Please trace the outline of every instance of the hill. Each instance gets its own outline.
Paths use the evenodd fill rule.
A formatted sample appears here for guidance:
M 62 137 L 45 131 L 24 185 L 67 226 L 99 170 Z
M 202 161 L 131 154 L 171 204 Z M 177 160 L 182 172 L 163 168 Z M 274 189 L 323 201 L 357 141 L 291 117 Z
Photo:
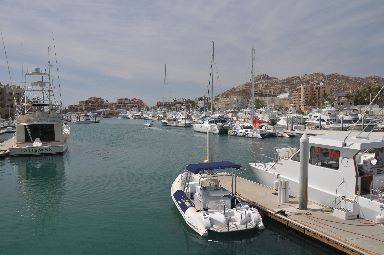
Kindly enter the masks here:
M 379 76 L 358 77 L 354 77 L 333 73 L 328 75 L 321 73 L 313 73 L 311 74 L 306 74 L 302 76 L 294 76 L 280 79 L 263 74 L 255 77 L 255 92 L 257 96 L 276 96 L 280 94 L 289 92 L 301 85 L 314 84 L 318 84 L 322 83 L 327 86 L 331 86 L 331 97 L 333 100 L 336 96 L 341 94 L 346 95 L 353 95 L 371 86 L 384 86 L 384 78 Z M 216 107 L 222 109 L 241 108 L 247 106 L 251 96 L 251 82 L 238 85 L 224 92 L 216 97 L 215 102 Z

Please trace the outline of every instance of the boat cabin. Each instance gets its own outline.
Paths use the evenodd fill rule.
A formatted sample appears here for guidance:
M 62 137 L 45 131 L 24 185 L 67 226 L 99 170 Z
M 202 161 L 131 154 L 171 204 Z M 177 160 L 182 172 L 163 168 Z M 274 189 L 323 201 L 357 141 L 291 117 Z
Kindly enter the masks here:
M 330 207 L 336 207 L 340 201 L 346 198 L 359 204 L 360 215 L 364 215 L 365 218 L 373 218 L 384 210 L 384 137 L 379 133 L 356 133 L 347 137 L 345 134 L 337 135 L 317 136 L 309 137 L 309 155 L 308 178 L 308 196 L 310 200 L 319 202 Z M 279 160 L 273 167 L 280 178 L 290 180 L 291 190 L 292 195 L 298 195 L 298 186 L 300 163 L 300 151 L 295 152 L 292 148 L 285 148 L 278 151 Z
M 227 161 L 223 162 L 204 163 L 196 164 L 192 164 L 187 166 L 187 170 L 196 174 L 194 175 L 189 175 L 186 180 L 186 194 L 189 199 L 193 202 L 197 210 L 203 210 L 207 211 L 214 210 L 223 210 L 224 206 L 227 209 L 234 208 L 236 205 L 235 197 L 233 195 L 236 191 L 229 191 L 220 185 L 220 182 L 218 178 L 218 175 L 213 172 L 216 169 L 232 168 L 239 169 L 241 166 Z M 196 173 L 200 173 L 197 176 Z

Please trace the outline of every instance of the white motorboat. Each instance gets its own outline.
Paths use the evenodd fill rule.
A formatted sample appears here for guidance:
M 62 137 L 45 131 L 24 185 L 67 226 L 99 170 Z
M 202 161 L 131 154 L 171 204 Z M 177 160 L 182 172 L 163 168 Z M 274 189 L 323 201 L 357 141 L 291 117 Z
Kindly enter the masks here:
M 219 114 L 215 114 L 206 119 L 201 123 L 197 123 L 193 124 L 193 127 L 194 131 L 198 132 L 207 133 L 210 128 L 212 128 L 212 132 L 215 134 L 228 134 L 228 130 L 230 129 L 229 120 L 230 119 L 226 117 L 223 115 Z
M 167 122 L 168 123 L 167 126 L 176 127 L 191 127 L 192 125 L 192 121 L 190 120 L 185 112 L 182 112 L 178 114 L 178 116 L 172 119 L 168 119 Z
M 215 162 L 192 164 L 188 165 L 183 173 L 177 176 L 171 187 L 171 195 L 173 202 L 188 225 L 201 236 L 207 236 L 210 231 L 215 232 L 230 232 L 254 229 L 263 229 L 264 227 L 261 216 L 256 208 L 253 208 L 239 198 L 234 190 L 230 191 L 221 186 L 218 177 L 226 173 L 217 173 L 218 170 L 225 169 L 240 169 L 241 166 L 228 161 Z M 232 175 L 233 180 L 236 181 L 236 175 Z
M 67 149 L 67 139 L 70 133 L 70 128 L 63 121 L 61 110 L 61 105 L 55 99 L 54 90 L 51 84 L 50 76 L 50 72 L 42 72 L 39 68 L 35 68 L 33 72 L 27 73 L 25 79 L 34 79 L 25 89 L 24 99 L 18 110 L 20 112 L 16 117 L 16 132 L 15 136 L 11 138 L 9 152 L 12 156 L 21 155 L 63 154 Z
M 236 136 L 252 138 L 262 138 L 266 137 L 267 134 L 265 130 L 261 129 L 254 129 L 252 125 L 252 124 L 245 122 L 241 123 L 237 123 L 228 131 L 228 135 L 232 136 Z
M 344 219 L 363 218 L 384 223 L 384 144 L 383 133 L 353 132 L 348 134 L 341 132 L 337 134 L 309 137 L 308 199 L 334 209 L 334 215 Z M 290 148 L 278 149 L 278 162 L 262 163 L 250 163 L 251 168 L 261 184 L 274 187 L 274 182 L 280 180 L 289 180 L 290 195 L 298 196 L 299 188 L 300 151 Z
M 146 118 L 144 120 L 144 126 L 146 127 L 150 127 L 154 124 L 152 124 L 152 119 Z

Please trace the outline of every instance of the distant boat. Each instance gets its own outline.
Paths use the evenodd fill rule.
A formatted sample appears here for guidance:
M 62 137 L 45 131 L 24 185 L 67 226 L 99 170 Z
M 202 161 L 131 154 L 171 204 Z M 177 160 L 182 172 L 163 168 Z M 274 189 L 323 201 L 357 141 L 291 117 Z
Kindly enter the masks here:
M 152 119 L 146 118 L 144 118 L 144 126 L 149 127 L 153 126 L 152 125 Z

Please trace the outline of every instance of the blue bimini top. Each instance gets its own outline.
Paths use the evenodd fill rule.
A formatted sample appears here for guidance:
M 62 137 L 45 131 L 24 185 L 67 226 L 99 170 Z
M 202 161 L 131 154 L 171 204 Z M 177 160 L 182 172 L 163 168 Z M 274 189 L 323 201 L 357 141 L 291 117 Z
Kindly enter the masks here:
M 204 170 L 209 170 L 222 169 L 231 168 L 240 169 L 241 167 L 241 165 L 233 163 L 229 161 L 223 161 L 219 162 L 213 162 L 203 163 L 191 164 L 187 165 L 186 169 L 191 172 L 196 174 L 197 173 Z

